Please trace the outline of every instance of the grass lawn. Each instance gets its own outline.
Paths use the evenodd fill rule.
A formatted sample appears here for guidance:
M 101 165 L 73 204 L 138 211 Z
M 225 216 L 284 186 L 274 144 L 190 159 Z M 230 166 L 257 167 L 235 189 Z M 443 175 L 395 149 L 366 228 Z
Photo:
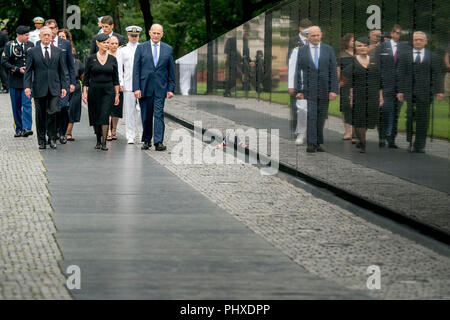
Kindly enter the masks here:
M 450 106 L 449 99 L 447 96 L 444 100 L 439 102 L 435 99 L 434 104 L 434 128 L 433 133 L 435 137 L 450 139 L 450 129 L 449 122 Z M 290 98 L 287 92 L 287 83 L 280 83 L 280 85 L 276 92 L 269 93 L 265 92 L 261 93 L 259 97 L 262 100 L 269 101 L 288 106 L 290 102 Z M 399 119 L 399 131 L 406 131 L 406 103 L 404 103 L 401 109 L 401 113 Z M 341 116 L 339 109 L 339 96 L 335 101 L 331 101 L 328 115 Z M 197 83 L 197 90 L 198 94 L 206 94 L 206 83 Z M 251 90 L 248 94 L 248 98 L 258 98 L 257 92 Z M 239 90 L 235 92 L 237 98 L 241 98 L 245 97 L 245 92 Z M 219 89 L 216 93 L 218 95 L 223 95 L 223 89 Z M 431 135 L 431 118 L 430 123 L 428 135 Z

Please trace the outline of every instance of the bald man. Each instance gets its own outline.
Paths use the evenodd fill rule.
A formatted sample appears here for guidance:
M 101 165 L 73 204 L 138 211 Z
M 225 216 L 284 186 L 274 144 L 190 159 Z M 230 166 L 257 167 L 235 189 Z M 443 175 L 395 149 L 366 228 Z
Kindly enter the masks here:
M 173 51 L 171 46 L 161 41 L 163 34 L 163 27 L 158 24 L 153 24 L 149 32 L 151 40 L 138 45 L 135 53 L 133 67 L 133 81 L 132 85 L 135 96 L 139 100 L 143 128 L 142 141 L 143 143 L 142 150 L 148 150 L 151 146 L 151 140 L 153 139 L 156 151 L 164 151 L 166 148 L 163 143 L 165 126 L 164 123 L 164 106 L 166 98 L 170 99 L 174 96 L 175 82 Z
M 324 151 L 321 145 L 324 143 L 324 138 L 323 133 L 325 122 L 328 116 L 329 100 L 335 100 L 338 90 L 338 82 L 335 52 L 331 46 L 321 43 L 322 33 L 318 26 L 309 27 L 308 44 L 301 47 L 298 51 L 296 78 L 295 82 L 297 95 L 297 99 L 307 99 L 307 147 L 306 151 L 310 153 Z

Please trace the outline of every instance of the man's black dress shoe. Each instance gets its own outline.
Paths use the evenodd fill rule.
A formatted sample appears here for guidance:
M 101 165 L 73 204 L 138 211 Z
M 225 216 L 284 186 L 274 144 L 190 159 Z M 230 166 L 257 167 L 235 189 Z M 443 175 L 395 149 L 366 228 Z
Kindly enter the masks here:
M 160 143 L 155 144 L 155 150 L 158 151 L 163 151 L 167 149 L 165 145 L 162 145 L 164 144 L 160 142 Z
M 379 142 L 379 146 L 380 148 L 384 148 L 386 146 L 386 142 L 384 140 L 380 140 Z
M 46 142 L 47 145 L 50 145 L 51 141 L 51 140 L 49 137 L 48 140 Z
M 18 132 L 13 136 L 16 137 L 23 137 L 23 132 Z
M 308 145 L 306 150 L 306 152 L 311 153 L 317 152 L 316 151 L 316 147 L 313 145 Z
M 8 92 L 9 94 L 9 90 L 7 89 L 3 89 L 2 92 L 3 93 L 7 94 Z
M 150 142 L 144 142 L 143 146 L 140 148 L 143 150 L 148 150 L 151 146 Z
M 57 148 L 56 144 L 56 140 L 50 140 L 50 148 L 55 149 Z
M 65 136 L 61 136 L 60 139 L 59 138 L 61 144 L 66 144 L 67 142 L 67 140 Z
M 396 149 L 400 148 L 394 143 L 389 143 L 388 148 Z
M 26 130 L 23 132 L 23 136 L 26 137 L 33 135 L 33 131 L 31 130 Z
M 46 143 L 44 142 L 39 144 L 39 149 L 46 149 Z
M 316 151 L 319 152 L 325 152 L 325 150 L 319 145 L 316 146 Z

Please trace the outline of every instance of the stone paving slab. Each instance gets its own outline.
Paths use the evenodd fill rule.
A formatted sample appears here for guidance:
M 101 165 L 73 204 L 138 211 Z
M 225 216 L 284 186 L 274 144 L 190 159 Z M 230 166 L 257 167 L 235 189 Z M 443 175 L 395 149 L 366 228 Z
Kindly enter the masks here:
M 205 196 L 135 146 L 124 143 L 124 139 L 110 143 L 111 149 L 107 152 L 94 149 L 95 139 L 85 119 L 75 128 L 76 142 L 44 153 L 44 162 L 48 170 L 50 201 L 55 211 L 57 232 L 55 237 L 65 258 L 59 262 L 64 271 L 70 264 L 81 267 L 81 290 L 71 290 L 75 299 L 165 299 L 209 299 L 259 298 L 274 299 L 317 298 L 366 299 L 368 295 L 358 290 L 350 290 L 311 274 L 276 249 L 264 239 L 254 233 Z M 59 160 L 59 153 L 64 153 L 64 167 Z M 78 164 L 77 170 L 68 170 L 73 162 Z

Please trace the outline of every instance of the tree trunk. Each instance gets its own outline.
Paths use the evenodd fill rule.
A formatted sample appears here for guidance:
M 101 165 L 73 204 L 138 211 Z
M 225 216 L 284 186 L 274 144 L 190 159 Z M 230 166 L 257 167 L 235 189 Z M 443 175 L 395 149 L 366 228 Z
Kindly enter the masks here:
M 139 0 L 140 6 L 141 11 L 143 15 L 145 27 L 145 32 L 147 41 L 151 40 L 150 39 L 149 33 L 151 26 L 153 23 L 153 17 L 151 13 L 150 0 Z
M 115 31 L 120 34 L 121 32 L 120 15 L 120 11 L 119 7 L 120 5 L 118 0 L 113 0 L 112 3 L 114 9 L 113 13 L 114 27 Z

